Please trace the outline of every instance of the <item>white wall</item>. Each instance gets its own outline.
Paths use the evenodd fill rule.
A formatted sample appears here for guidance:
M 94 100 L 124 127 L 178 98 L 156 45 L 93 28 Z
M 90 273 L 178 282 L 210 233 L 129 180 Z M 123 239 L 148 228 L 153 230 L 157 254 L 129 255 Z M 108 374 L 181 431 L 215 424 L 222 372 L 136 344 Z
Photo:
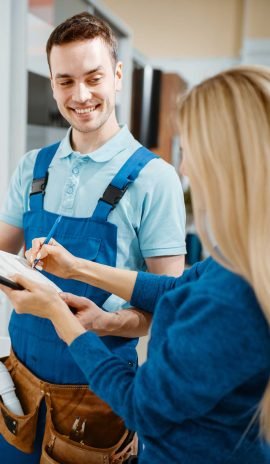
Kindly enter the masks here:
M 0 202 L 2 203 L 6 193 L 9 180 L 11 174 L 15 168 L 21 155 L 25 152 L 26 138 L 26 116 L 27 88 L 26 44 L 27 28 L 26 22 L 28 1 L 26 0 L 10 0 L 0 2 L 0 16 L 1 20 L 0 37 L 1 50 L 0 71 L 1 78 L 0 95 L 1 106 L 0 119 L 0 141 L 1 159 L 0 182 Z M 3 295 L 0 295 L 0 335 L 6 335 L 10 311 L 10 307 Z
M 243 43 L 243 47 L 241 57 L 241 62 L 244 64 L 257 64 L 261 65 L 270 66 L 270 38 L 246 38 Z
M 226 58 L 226 57 L 216 58 L 209 58 L 187 59 L 180 59 L 176 60 L 166 59 L 159 59 L 151 60 L 151 63 L 154 67 L 159 68 L 163 71 L 169 73 L 175 73 L 179 74 L 182 78 L 188 82 L 189 86 L 195 85 L 204 79 L 208 77 L 224 70 L 233 66 L 240 64 L 240 59 L 231 57 Z
M 11 70 L 10 49 L 11 23 L 11 9 L 8 2 L 0 2 L 0 14 L 1 20 L 0 37 L 1 49 L 0 72 L 1 78 L 0 95 L 0 99 L 2 107 L 2 111 L 0 113 L 0 144 L 1 160 L 0 183 L 0 200 L 2 200 L 6 192 L 9 176 L 9 159 L 10 139 L 9 135 L 10 113 L 10 74 Z

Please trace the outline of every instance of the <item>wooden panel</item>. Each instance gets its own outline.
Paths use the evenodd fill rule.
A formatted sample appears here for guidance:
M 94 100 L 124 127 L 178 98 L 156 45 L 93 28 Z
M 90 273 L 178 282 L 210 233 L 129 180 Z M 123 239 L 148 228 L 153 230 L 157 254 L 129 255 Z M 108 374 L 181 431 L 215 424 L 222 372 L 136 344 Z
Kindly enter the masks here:
M 162 75 L 161 94 L 159 124 L 159 129 L 158 146 L 151 148 L 152 151 L 160 156 L 166 161 L 171 162 L 172 142 L 173 136 L 178 135 L 177 118 L 177 103 L 179 96 L 186 90 L 186 83 L 179 75 L 175 74 L 163 73 Z

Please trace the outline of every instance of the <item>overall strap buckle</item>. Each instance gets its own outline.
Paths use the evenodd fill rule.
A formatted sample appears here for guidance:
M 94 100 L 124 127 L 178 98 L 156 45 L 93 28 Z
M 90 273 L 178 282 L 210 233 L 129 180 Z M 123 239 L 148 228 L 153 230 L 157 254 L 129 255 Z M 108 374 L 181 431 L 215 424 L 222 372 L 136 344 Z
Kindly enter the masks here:
M 92 215 L 92 220 L 106 221 L 110 213 L 121 199 L 129 187 L 136 179 L 141 171 L 147 163 L 153 159 L 158 157 L 145 148 L 140 146 L 128 159 L 122 166 L 109 185 L 106 189 L 103 195 L 99 200 L 97 205 Z
M 99 199 L 107 203 L 112 206 L 113 209 L 116 205 L 121 199 L 126 191 L 128 187 L 128 184 L 122 188 L 119 188 L 111 184 L 109 184 L 105 191 L 104 190 L 103 196 Z
M 49 174 L 48 170 L 51 162 L 61 142 L 58 142 L 54 144 L 43 148 L 38 151 L 33 171 L 33 175 L 32 188 L 30 195 L 30 202 L 29 200 L 30 211 L 43 211 L 43 206 Z
M 30 195 L 41 193 L 44 195 L 45 193 L 46 188 L 48 180 L 48 172 L 47 172 L 45 177 L 41 178 L 33 179 L 31 192 Z

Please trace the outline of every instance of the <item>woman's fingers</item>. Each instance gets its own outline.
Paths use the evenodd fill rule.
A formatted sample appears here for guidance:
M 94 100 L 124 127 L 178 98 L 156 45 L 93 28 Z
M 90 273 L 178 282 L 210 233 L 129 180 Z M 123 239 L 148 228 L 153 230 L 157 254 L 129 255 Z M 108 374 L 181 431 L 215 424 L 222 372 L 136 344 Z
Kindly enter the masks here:
M 27 290 L 31 292 L 32 291 L 34 291 L 37 287 L 37 283 L 30 279 L 20 274 L 16 274 L 10 277 L 15 282 L 19 284 Z
M 37 238 L 32 241 L 32 248 L 28 249 L 25 253 L 25 256 L 28 262 L 32 265 L 35 259 L 39 259 L 38 260 L 46 258 L 49 255 L 54 255 L 55 253 L 54 247 L 60 248 L 61 246 L 56 240 L 52 238 L 49 243 L 48 245 L 43 245 L 45 239 L 46 238 L 42 237 L 41 238 Z
M 25 258 L 27 259 L 28 263 L 32 265 L 33 260 L 32 253 L 32 248 L 31 248 L 25 251 Z
M 25 251 L 25 258 L 27 259 L 28 263 L 32 265 L 34 261 L 37 257 L 37 255 L 43 243 L 44 243 L 45 237 L 39 237 L 41 238 L 36 238 L 32 240 L 32 247 Z
M 32 240 L 32 250 L 33 254 L 37 254 L 38 252 L 45 240 L 45 237 L 38 237 L 40 238 L 36 238 Z
M 64 300 L 67 305 L 73 307 L 77 309 L 79 309 L 86 306 L 89 302 L 89 300 L 88 299 L 84 297 L 80 297 L 75 295 L 71 293 L 64 293 L 64 292 L 59 294 L 62 299 Z

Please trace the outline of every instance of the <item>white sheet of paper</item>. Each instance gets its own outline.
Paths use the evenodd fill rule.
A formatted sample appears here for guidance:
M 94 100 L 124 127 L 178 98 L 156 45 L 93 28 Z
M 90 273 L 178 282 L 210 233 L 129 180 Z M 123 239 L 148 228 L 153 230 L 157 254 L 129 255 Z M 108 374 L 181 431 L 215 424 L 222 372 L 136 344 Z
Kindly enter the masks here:
M 45 276 L 35 269 L 32 269 L 30 265 L 28 264 L 27 260 L 20 256 L 12 254 L 2 251 L 0 251 L 0 274 L 4 277 L 9 278 L 16 273 L 24 276 L 30 279 L 38 284 L 39 283 L 48 284 L 52 286 L 59 292 L 61 292 L 60 288 Z

